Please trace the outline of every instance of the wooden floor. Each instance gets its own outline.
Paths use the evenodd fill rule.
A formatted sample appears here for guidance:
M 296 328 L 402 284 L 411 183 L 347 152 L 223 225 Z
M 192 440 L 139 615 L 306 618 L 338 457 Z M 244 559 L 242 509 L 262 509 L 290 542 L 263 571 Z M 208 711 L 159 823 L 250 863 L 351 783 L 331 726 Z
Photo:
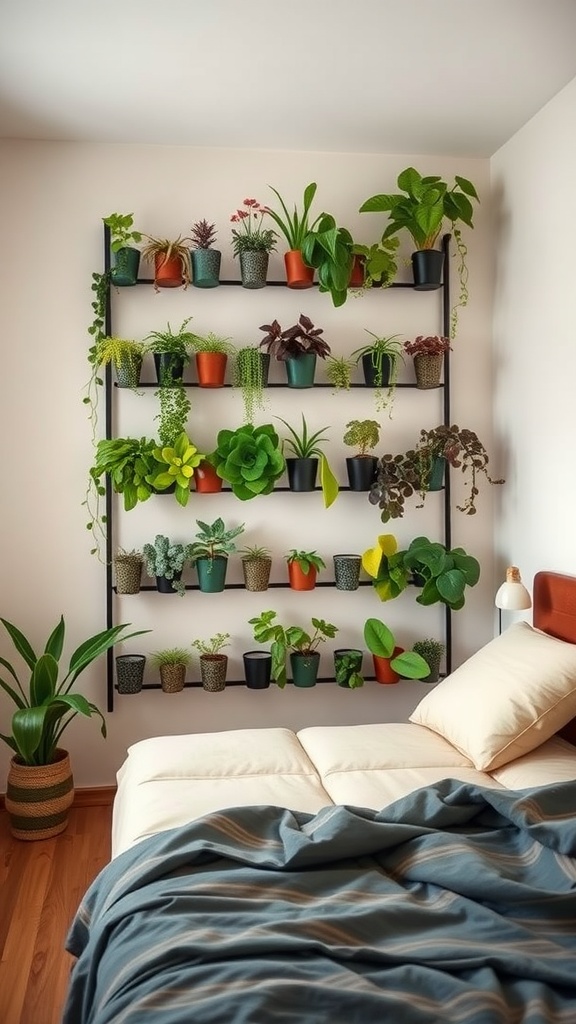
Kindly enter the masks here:
M 72 959 L 64 950 L 65 937 L 81 898 L 92 880 L 110 858 L 111 807 L 109 803 L 98 806 L 73 806 L 67 830 L 55 839 L 30 842 L 19 841 L 11 837 L 6 812 L 0 809 L 0 1024 L 60 1024 Z

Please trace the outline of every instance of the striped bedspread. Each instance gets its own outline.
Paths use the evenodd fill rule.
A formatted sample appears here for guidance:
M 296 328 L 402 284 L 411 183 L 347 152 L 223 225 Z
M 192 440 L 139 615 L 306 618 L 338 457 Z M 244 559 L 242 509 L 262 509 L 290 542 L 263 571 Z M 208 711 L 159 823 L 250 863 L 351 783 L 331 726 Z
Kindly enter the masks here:
M 67 949 L 76 956 L 63 1024 L 304 1024 L 529 1024 L 576 1023 L 576 782 L 520 792 L 489 790 L 446 779 L 378 811 L 336 805 L 313 816 L 270 806 L 238 808 L 215 813 L 142 842 L 107 865 L 86 894 L 68 936 Z

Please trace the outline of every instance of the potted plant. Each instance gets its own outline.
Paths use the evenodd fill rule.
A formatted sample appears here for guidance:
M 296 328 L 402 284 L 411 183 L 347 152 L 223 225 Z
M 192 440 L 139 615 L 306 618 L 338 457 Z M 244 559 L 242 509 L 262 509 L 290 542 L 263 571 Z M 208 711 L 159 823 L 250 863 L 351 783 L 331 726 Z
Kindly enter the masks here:
M 158 468 L 154 455 L 156 448 L 156 442 L 145 437 L 139 438 L 119 438 L 101 439 L 97 444 L 95 461 L 89 473 L 97 495 L 101 496 L 106 492 L 100 482 L 103 475 L 108 475 L 114 491 L 123 495 L 123 503 L 125 511 L 129 511 L 135 507 L 137 503 L 148 500 L 154 489 L 151 481 Z M 95 510 L 95 517 L 99 514 Z
M 43 652 L 38 656 L 27 638 L 18 627 L 4 618 L 0 619 L 16 650 L 26 664 L 29 675 L 27 683 L 21 681 L 17 671 L 7 659 L 0 659 L 0 663 L 10 676 L 10 682 L 0 677 L 0 685 L 16 707 L 12 717 L 10 733 L 0 736 L 13 753 L 8 774 L 5 803 L 14 837 L 26 840 L 43 839 L 58 835 L 66 828 L 68 812 L 74 797 L 73 778 L 68 751 L 59 746 L 64 731 L 78 713 L 88 717 L 96 715 L 100 718 L 102 736 L 106 736 L 105 720 L 97 707 L 74 689 L 77 678 L 90 664 L 117 643 L 149 631 L 124 632 L 129 624 L 118 625 L 93 635 L 81 643 L 71 655 L 66 675 L 59 682 L 60 664 L 65 638 L 65 621 L 63 614 L 46 642 Z
M 138 593 L 140 591 L 142 570 L 143 566 L 143 557 L 142 552 L 134 549 L 130 551 L 119 548 L 114 557 L 115 581 L 116 593 L 126 595 Z
M 335 584 L 336 589 L 349 592 L 358 590 L 361 565 L 361 555 L 354 553 L 335 553 L 333 557 Z
M 170 693 L 179 692 L 183 690 L 185 683 L 186 670 L 191 661 L 191 653 L 183 648 L 169 648 L 154 652 L 150 655 L 151 663 L 158 668 L 163 692 Z
M 171 324 L 167 322 L 167 329 L 163 331 L 153 331 L 145 339 L 146 350 L 152 352 L 156 371 L 157 380 L 159 384 L 169 386 L 176 381 L 182 380 L 185 365 L 190 361 L 194 334 L 186 328 L 192 317 L 187 317 L 176 332 L 172 331 Z
M 441 542 L 433 542 L 424 536 L 415 538 L 406 550 L 398 550 L 397 538 L 389 534 L 379 536 L 376 545 L 362 554 L 362 566 L 373 579 L 373 586 L 382 601 L 393 599 L 405 590 L 409 583 L 413 583 L 422 589 L 416 599 L 419 604 L 428 605 L 441 602 L 454 611 L 464 607 L 466 586 L 475 586 L 480 576 L 480 563 L 462 548 L 447 549 Z
M 342 687 L 352 689 L 361 688 L 364 684 L 364 679 L 362 672 L 363 653 L 361 649 L 344 648 L 334 650 L 333 655 L 334 659 L 335 679 L 338 685 Z
M 160 288 L 170 288 L 183 286 L 185 290 L 191 279 L 191 262 L 190 251 L 186 245 L 186 240 L 180 235 L 174 240 L 144 235 L 148 240 L 142 251 L 142 256 L 145 260 L 154 264 L 154 288 L 157 293 Z
M 353 254 L 361 269 L 357 279 L 353 275 L 350 286 L 366 289 L 376 286 L 388 287 L 392 284 L 397 272 L 397 262 L 396 253 L 399 243 L 398 238 L 394 237 L 389 238 L 383 237 L 380 242 L 365 245 L 354 243 L 352 249 Z
M 453 468 L 461 470 L 468 493 L 463 504 L 456 506 L 458 510 L 470 515 L 476 514 L 476 499 L 479 492 L 478 481 L 480 473 L 491 485 L 500 485 L 504 483 L 504 479 L 492 479 L 488 472 L 489 456 L 483 444 L 474 431 L 468 428 L 461 428 L 455 424 L 447 425 L 442 424 L 429 430 L 422 429 L 415 452 L 421 467 L 421 496 L 423 500 L 427 490 L 431 489 L 430 481 L 438 460 L 444 460 L 440 467 L 443 475 L 444 462 Z
M 243 653 L 243 660 L 245 679 L 247 688 L 254 689 L 260 689 L 269 688 L 271 680 L 271 674 L 272 660 L 270 652 L 259 650 L 252 650 Z
M 364 202 L 360 208 L 360 212 L 388 212 L 389 223 L 384 232 L 383 239 L 388 238 L 404 230 L 411 236 L 416 251 L 412 255 L 412 260 L 415 288 L 424 290 L 439 287 L 441 281 L 444 253 L 434 248 L 446 220 L 457 242 L 460 259 L 459 268 L 461 296 L 458 305 L 466 305 L 468 295 L 466 283 L 468 274 L 466 263 L 466 248 L 462 242 L 459 221 L 473 229 L 473 212 L 472 200 L 479 201 L 475 185 L 457 174 L 451 187 L 438 176 L 422 176 L 414 167 L 408 167 L 399 174 L 397 182 L 400 193 L 375 195 Z
M 353 262 L 353 240 L 349 231 L 343 227 L 338 227 L 333 216 L 323 212 L 302 241 L 302 254 L 305 263 L 317 271 L 319 292 L 330 292 L 334 306 L 338 307 L 346 302 Z
M 422 679 L 429 674 L 429 666 L 422 656 L 413 650 L 407 651 L 398 645 L 390 628 L 381 621 L 375 618 L 367 618 L 364 627 L 364 637 L 366 645 L 373 658 L 374 668 L 377 681 L 381 683 L 396 683 L 400 677 L 414 679 Z
M 285 464 L 278 435 L 271 423 L 256 427 L 251 424 L 245 424 L 235 430 L 225 429 L 218 432 L 216 449 L 208 455 L 208 461 L 214 466 L 219 477 L 230 484 L 233 493 L 241 500 L 249 500 L 259 495 L 271 493 L 275 483 L 284 472 Z
M 407 341 L 404 346 L 406 352 L 413 357 L 417 386 L 420 390 L 439 387 L 444 361 L 445 353 L 451 350 L 450 339 L 440 336 L 418 336 L 412 341 Z
M 297 323 L 284 330 L 275 318 L 271 324 L 262 325 L 259 329 L 268 332 L 260 343 L 260 347 L 265 347 L 270 355 L 285 363 L 288 387 L 305 388 L 313 387 L 317 356 L 324 359 L 330 352 L 330 345 L 320 336 L 324 333 L 322 328 L 316 328 L 310 319 L 302 313 Z
M 268 589 L 272 563 L 271 552 L 265 546 L 248 546 L 240 550 L 244 582 L 246 589 L 253 592 L 260 592 Z
M 268 353 L 261 352 L 257 346 L 250 345 L 240 348 L 236 353 L 233 368 L 233 386 L 241 390 L 245 416 L 245 422 L 252 423 L 257 410 L 263 410 L 265 406 L 264 396 L 263 392 L 268 383 L 270 357 Z
M 183 597 L 185 593 L 185 586 L 181 578 L 186 563 L 190 556 L 189 547 L 179 542 L 172 542 L 164 534 L 155 536 L 154 544 L 146 543 L 143 547 L 143 554 L 148 575 L 156 578 L 157 592 L 165 594 L 177 593 Z
M 192 247 L 191 257 L 192 265 L 192 282 L 195 287 L 204 288 L 216 287 L 219 283 L 219 278 L 221 262 L 221 252 L 213 247 L 216 239 L 215 223 L 209 223 L 205 218 L 192 224 L 190 240 Z
M 391 519 L 403 517 L 405 502 L 417 491 L 422 492 L 425 485 L 425 467 L 414 449 L 395 455 L 387 453 L 378 460 L 375 474 L 369 494 L 369 502 L 381 508 L 381 519 L 385 524 Z
M 288 251 L 284 256 L 287 283 L 288 287 L 301 289 L 312 287 L 314 275 L 314 269 L 306 265 L 302 257 L 302 247 L 305 236 L 318 224 L 319 216 L 313 223 L 309 225 L 309 213 L 318 185 L 312 181 L 304 190 L 301 213 L 294 204 L 292 215 L 279 192 L 274 187 L 269 186 L 279 200 L 284 216 L 269 208 L 268 212 L 284 236 L 288 245 Z
M 196 519 L 199 531 L 196 535 L 196 541 L 191 544 L 188 549 L 189 558 L 197 569 L 200 591 L 214 593 L 224 591 L 228 560 L 228 556 L 237 550 L 234 539 L 242 533 L 245 528 L 244 523 L 239 526 L 227 529 L 223 519 L 219 517 L 210 524 Z
M 310 491 L 315 490 L 318 465 L 320 463 L 320 476 L 325 508 L 329 508 L 338 495 L 339 485 L 330 467 L 327 459 L 320 445 L 326 442 L 327 438 L 322 436 L 322 432 L 329 427 L 323 427 L 311 435 L 308 431 L 308 425 L 302 412 L 302 429 L 300 433 L 295 430 L 283 418 L 278 417 L 288 430 L 291 435 L 282 442 L 294 454 L 285 458 L 290 489 L 297 492 Z
M 272 660 L 271 675 L 279 687 L 283 688 L 286 683 L 286 658 L 289 651 L 294 685 L 307 687 L 315 685 L 317 678 L 320 658 L 318 647 L 328 638 L 334 638 L 339 628 L 323 620 L 313 617 L 311 621 L 312 629 L 308 632 L 298 625 L 284 626 L 274 622 L 278 612 L 269 609 L 248 621 L 253 626 L 254 638 L 258 643 L 271 643 L 270 652 Z
M 133 243 L 139 244 L 142 239 L 141 233 L 133 228 L 133 214 L 112 213 L 107 217 L 102 218 L 110 234 L 110 249 L 112 258 L 111 281 L 116 286 L 134 286 L 137 282 L 140 258 L 140 252 Z
M 115 657 L 116 675 L 116 688 L 118 693 L 124 695 L 140 693 L 143 687 L 144 673 L 146 662 L 146 656 L 142 654 L 122 654 Z
M 446 644 L 433 638 L 427 638 L 413 643 L 413 651 L 423 657 L 429 668 L 429 672 L 426 676 L 422 677 L 422 681 L 430 683 L 435 683 L 439 680 L 441 660 L 446 650 Z
M 346 464 L 349 484 L 352 491 L 369 491 L 372 485 L 378 461 L 376 457 L 368 453 L 378 444 L 380 436 L 380 424 L 376 421 L 367 419 L 365 420 L 354 420 L 347 423 L 343 438 L 344 444 L 358 449 L 356 454 L 346 458 Z
M 186 432 L 182 432 L 171 445 L 155 448 L 153 452 L 154 458 L 157 464 L 157 471 L 152 473 L 151 482 L 157 491 L 172 489 L 179 504 L 184 507 L 187 505 L 194 476 L 194 471 L 205 457 L 190 440 Z
M 290 589 L 302 591 L 315 589 L 318 571 L 326 566 L 322 558 L 314 551 L 306 551 L 293 549 L 285 556 L 287 563 Z
M 199 387 L 218 388 L 223 387 L 228 357 L 235 352 L 235 347 L 230 343 L 230 339 L 219 336 L 212 332 L 204 336 L 192 334 L 192 345 L 195 355 Z
M 366 386 L 375 388 L 374 397 L 377 411 L 383 411 L 387 409 L 391 418 L 400 362 L 404 362 L 402 343 L 398 339 L 399 335 L 387 336 L 379 336 L 369 330 L 365 329 L 373 340 L 369 343 L 356 349 L 350 354 L 357 364 L 361 362 Z M 387 385 L 387 391 L 385 396 L 381 390 Z
M 143 343 L 132 340 L 105 336 L 100 332 L 88 352 L 88 361 L 91 366 L 90 376 L 85 388 L 83 403 L 89 407 L 89 415 L 92 431 L 92 441 L 96 445 L 100 388 L 105 384 L 100 373 L 102 367 L 112 364 L 115 370 L 118 386 L 135 389 L 138 387 L 145 348 Z
M 230 633 L 217 633 L 207 641 L 202 639 L 195 639 L 191 644 L 201 653 L 199 658 L 202 683 L 204 690 L 211 692 L 220 692 L 225 689 L 228 661 L 228 656 L 221 653 L 223 647 L 229 646 Z
M 276 246 L 276 231 L 262 226 L 263 219 L 269 213 L 268 209 L 252 198 L 248 198 L 243 201 L 243 209 L 237 209 L 230 219 L 232 223 L 240 226 L 232 228 L 232 246 L 234 257 L 239 257 L 242 287 L 251 289 L 265 287 L 270 252 L 274 251 Z

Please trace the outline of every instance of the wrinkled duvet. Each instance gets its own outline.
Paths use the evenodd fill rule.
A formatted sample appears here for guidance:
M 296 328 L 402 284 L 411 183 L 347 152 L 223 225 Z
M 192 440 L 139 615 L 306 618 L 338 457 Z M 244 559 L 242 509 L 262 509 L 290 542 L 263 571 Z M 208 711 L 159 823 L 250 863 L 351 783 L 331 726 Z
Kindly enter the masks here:
M 113 860 L 100 874 L 86 894 L 68 935 L 67 948 L 76 958 L 62 1024 L 265 1024 L 269 1022 L 351 1024 L 535 1024 L 576 1022 L 576 782 L 516 792 L 489 789 L 449 779 L 413 793 L 380 811 L 334 805 L 312 815 L 266 805 L 221 810 L 142 841 Z

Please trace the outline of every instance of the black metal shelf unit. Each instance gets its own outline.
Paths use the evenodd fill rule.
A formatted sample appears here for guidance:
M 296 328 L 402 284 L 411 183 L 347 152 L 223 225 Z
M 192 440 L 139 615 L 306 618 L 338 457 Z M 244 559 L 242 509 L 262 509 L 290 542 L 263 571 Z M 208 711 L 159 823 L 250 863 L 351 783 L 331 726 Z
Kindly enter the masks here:
M 105 498 L 106 528 L 106 624 L 109 629 L 115 624 L 114 606 L 115 590 L 112 571 L 114 540 L 114 506 L 112 489 L 107 481 Z M 448 338 L 450 330 L 449 248 L 451 236 L 447 234 L 442 237 L 442 248 L 444 255 L 444 266 L 442 284 L 442 334 Z M 112 397 L 113 389 L 112 370 L 110 362 L 104 372 L 105 404 L 105 438 L 113 438 L 113 420 Z M 450 394 L 450 364 L 449 351 L 444 356 L 444 383 L 440 386 L 443 394 L 443 423 L 448 426 L 451 421 Z M 444 542 L 447 548 L 451 548 L 451 511 L 450 474 L 446 471 L 444 491 Z M 114 680 L 114 648 L 107 650 L 107 711 L 112 712 L 114 708 L 115 685 Z M 445 604 L 446 675 L 452 670 L 452 630 L 451 609 Z M 112 318 L 111 287 L 109 282 L 106 297 L 104 331 L 107 336 L 112 335 Z M 110 229 L 104 225 L 104 267 L 108 276 L 111 268 L 110 247 Z M 220 285 L 242 287 L 241 280 L 220 280 Z M 393 282 L 389 288 L 413 288 L 413 284 L 402 282 Z M 286 281 L 267 281 L 266 287 L 287 287 Z M 153 278 L 138 278 L 137 285 L 153 285 Z M 143 684 L 143 690 L 161 689 L 160 683 L 152 684 Z M 318 581 L 316 587 L 335 587 L 333 582 Z M 288 583 L 271 583 L 269 588 L 288 588 Z M 244 584 L 227 584 L 225 589 L 244 589 Z M 227 681 L 226 686 L 246 685 L 244 681 Z M 415 388 L 416 384 L 396 384 L 398 388 Z M 270 383 L 268 387 L 285 388 L 287 384 Z M 331 677 L 321 677 L 317 682 L 335 682 Z M 201 682 L 185 683 L 186 687 L 201 687 Z M 156 590 L 154 586 L 143 586 L 142 591 Z M 313 387 L 333 387 L 326 383 L 318 383 Z M 185 589 L 190 590 L 200 589 L 195 585 L 187 585 Z M 158 383 L 139 385 L 158 388 Z M 198 383 L 188 383 L 186 387 L 197 387 Z M 279 491 L 288 491 L 289 487 L 277 487 Z M 371 581 L 361 581 L 360 585 L 371 585 Z M 361 383 L 351 387 L 365 387 Z M 385 293 L 388 288 L 377 289 Z M 339 490 L 350 490 L 346 486 Z

